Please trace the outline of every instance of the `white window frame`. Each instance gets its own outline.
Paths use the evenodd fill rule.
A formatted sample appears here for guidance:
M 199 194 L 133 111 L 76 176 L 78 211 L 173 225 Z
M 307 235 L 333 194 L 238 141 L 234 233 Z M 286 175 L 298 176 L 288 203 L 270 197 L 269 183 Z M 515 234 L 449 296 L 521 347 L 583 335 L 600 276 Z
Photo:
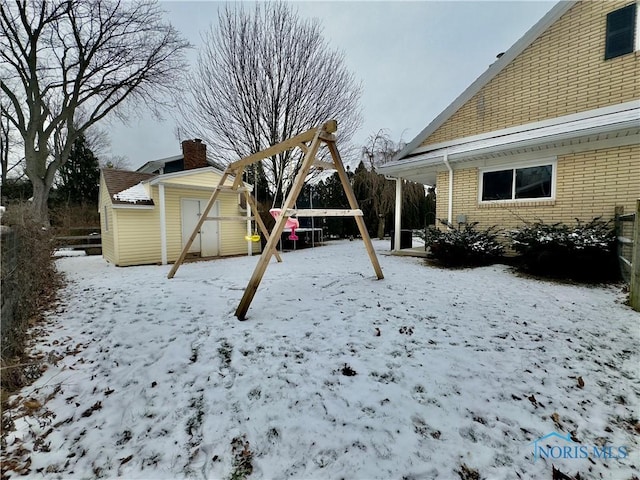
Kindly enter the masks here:
M 478 175 L 479 175 L 478 186 L 478 204 L 530 203 L 550 201 L 554 201 L 556 197 L 557 173 L 557 157 L 550 157 L 552 158 L 541 159 L 533 161 L 522 162 L 518 162 L 496 166 L 479 168 Z M 515 170 L 546 165 L 552 165 L 551 182 L 551 197 L 524 198 L 516 199 L 515 194 L 516 177 Z M 484 173 L 490 172 L 503 171 L 506 170 L 514 170 L 512 185 L 512 195 L 511 199 L 493 200 L 482 200 Z

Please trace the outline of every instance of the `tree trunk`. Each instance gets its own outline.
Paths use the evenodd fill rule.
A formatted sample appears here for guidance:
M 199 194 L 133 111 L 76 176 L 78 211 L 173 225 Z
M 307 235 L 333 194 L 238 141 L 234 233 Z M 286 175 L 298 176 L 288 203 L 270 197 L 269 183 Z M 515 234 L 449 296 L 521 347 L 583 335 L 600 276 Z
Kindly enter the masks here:
M 39 178 L 33 179 L 32 177 L 31 181 L 33 188 L 33 196 L 31 208 L 33 216 L 33 220 L 44 227 L 50 227 L 50 223 L 48 207 L 48 199 L 51 185 L 47 186 L 43 180 Z
M 382 240 L 384 239 L 385 221 L 385 216 L 383 215 L 379 215 L 378 220 L 378 237 L 381 241 Z

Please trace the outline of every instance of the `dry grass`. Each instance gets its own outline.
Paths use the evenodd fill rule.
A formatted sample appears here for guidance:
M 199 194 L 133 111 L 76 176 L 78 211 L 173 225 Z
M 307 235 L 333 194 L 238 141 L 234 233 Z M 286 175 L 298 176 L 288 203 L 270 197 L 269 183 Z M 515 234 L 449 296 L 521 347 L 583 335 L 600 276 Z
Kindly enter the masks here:
M 18 239 L 16 250 L 17 259 L 11 271 L 2 271 L 2 295 L 12 295 L 16 297 L 14 316 L 8 327 L 3 329 L 2 334 L 0 385 L 3 403 L 8 394 L 30 383 L 37 378 L 39 368 L 35 359 L 29 358 L 25 350 L 29 339 L 29 330 L 41 321 L 44 312 L 54 304 L 58 290 L 62 283 L 61 277 L 56 270 L 52 255 L 54 247 L 53 237 L 51 231 L 42 229 L 32 218 L 27 204 L 11 205 L 2 221 L 16 231 Z

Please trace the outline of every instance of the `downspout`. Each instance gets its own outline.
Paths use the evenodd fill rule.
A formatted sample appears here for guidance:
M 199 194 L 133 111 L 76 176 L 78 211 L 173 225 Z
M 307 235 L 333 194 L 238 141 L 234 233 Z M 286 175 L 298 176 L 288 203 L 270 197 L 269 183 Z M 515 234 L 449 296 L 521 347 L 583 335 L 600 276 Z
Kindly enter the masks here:
M 166 265 L 168 263 L 167 254 L 166 226 L 165 198 L 164 184 L 160 183 L 158 184 L 159 191 L 159 197 L 160 219 L 161 260 L 162 265 Z
M 443 161 L 447 168 L 449 172 L 448 178 L 449 182 L 448 191 L 448 201 L 447 220 L 448 224 L 452 226 L 453 202 L 453 170 L 449 163 L 448 159 L 448 155 L 446 152 L 443 157 Z

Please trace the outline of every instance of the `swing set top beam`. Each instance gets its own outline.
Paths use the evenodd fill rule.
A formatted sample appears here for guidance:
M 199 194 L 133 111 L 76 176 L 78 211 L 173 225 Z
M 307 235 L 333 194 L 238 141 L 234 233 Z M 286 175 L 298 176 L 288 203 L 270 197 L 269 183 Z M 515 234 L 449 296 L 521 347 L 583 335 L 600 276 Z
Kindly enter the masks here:
M 323 132 L 330 134 L 337 131 L 337 120 L 329 120 L 320 127 L 316 127 L 308 130 L 296 136 L 256 153 L 243 158 L 228 165 L 228 170 L 239 170 L 249 165 L 291 149 L 310 141 L 314 138 L 319 129 Z
M 290 209 L 285 211 L 284 215 L 288 217 L 295 216 L 300 218 L 319 217 L 362 217 L 363 213 L 361 209 Z

